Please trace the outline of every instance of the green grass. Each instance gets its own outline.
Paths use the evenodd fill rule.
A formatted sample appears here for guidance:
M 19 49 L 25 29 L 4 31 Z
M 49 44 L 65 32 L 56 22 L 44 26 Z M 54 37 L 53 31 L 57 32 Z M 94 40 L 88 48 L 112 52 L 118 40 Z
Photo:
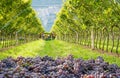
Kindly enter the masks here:
M 81 58 L 86 59 L 95 58 L 99 56 L 102 56 L 105 60 L 106 61 L 111 63 L 115 63 L 119 65 L 120 67 L 120 58 L 110 55 L 106 54 L 101 54 L 97 52 L 90 50 L 92 49 L 87 49 L 79 45 L 68 43 L 63 41 L 55 40 L 47 41 L 41 40 L 37 40 L 39 41 L 34 41 L 20 46 L 13 48 L 7 51 L 3 52 L 0 53 L 0 59 L 3 59 L 7 57 L 7 56 L 11 56 L 15 58 L 19 56 L 30 57 L 40 56 L 42 57 L 47 55 L 52 57 L 54 58 L 61 57 L 65 57 L 71 54 L 74 55 L 75 58 Z

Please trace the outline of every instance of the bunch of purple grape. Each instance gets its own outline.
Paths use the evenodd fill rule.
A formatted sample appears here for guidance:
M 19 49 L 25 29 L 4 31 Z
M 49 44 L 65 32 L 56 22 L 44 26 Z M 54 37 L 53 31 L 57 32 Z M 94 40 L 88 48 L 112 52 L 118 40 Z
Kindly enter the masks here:
M 96 59 L 85 60 L 78 58 L 80 59 L 74 59 L 72 55 L 67 56 L 69 57 L 63 58 L 58 58 L 54 60 L 53 58 L 47 56 L 43 57 L 27 58 L 21 57 L 17 57 L 19 58 L 14 59 L 11 57 L 9 57 L 0 61 L 0 78 L 120 78 L 120 67 L 119 67 L 115 64 L 109 64 L 108 62 L 104 62 L 104 59 L 101 57 L 96 58 Z

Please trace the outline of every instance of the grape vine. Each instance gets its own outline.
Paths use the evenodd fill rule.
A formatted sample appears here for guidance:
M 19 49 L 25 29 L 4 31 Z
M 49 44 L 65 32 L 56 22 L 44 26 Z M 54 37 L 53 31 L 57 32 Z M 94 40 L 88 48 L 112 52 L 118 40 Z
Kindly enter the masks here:
M 6 47 L 12 46 L 17 44 L 18 45 L 19 43 L 23 43 L 28 41 L 35 40 L 39 38 L 39 34 L 44 32 L 44 30 L 42 26 L 41 22 L 38 17 L 37 19 L 36 13 L 31 6 L 31 0 L 14 0 L 16 1 L 10 0 L 8 1 L 2 0 L 0 2 L 0 9 L 1 7 L 0 12 L 0 49 Z
M 57 17 L 56 21 L 55 21 L 51 31 L 52 32 L 56 33 L 58 39 L 66 41 L 83 45 L 91 47 L 93 49 L 100 49 L 104 51 L 111 52 L 115 52 L 113 53 L 119 54 L 120 52 L 120 25 L 119 21 L 120 17 L 120 3 L 116 0 L 104 0 L 106 1 L 98 0 L 66 0 L 62 8 L 58 14 L 57 13 Z

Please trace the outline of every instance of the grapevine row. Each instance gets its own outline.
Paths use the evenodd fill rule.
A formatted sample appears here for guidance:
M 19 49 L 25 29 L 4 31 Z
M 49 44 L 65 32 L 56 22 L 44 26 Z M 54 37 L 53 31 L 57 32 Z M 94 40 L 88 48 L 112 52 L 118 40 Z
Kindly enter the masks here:
M 116 0 L 104 0 L 106 1 L 100 0 L 66 0 L 62 8 L 58 14 L 57 13 L 57 18 L 51 31 L 52 32 L 56 33 L 58 39 L 83 45 L 88 46 L 93 49 L 99 49 L 103 51 L 112 52 L 119 54 L 120 52 L 120 22 L 119 24 L 120 16 L 120 3 Z
M 31 0 L 14 0 L 16 1 L 10 0 L 1 0 L 0 3 L 0 9 L 1 7 L 0 12 L 0 49 L 1 49 L 15 45 L 21 44 L 29 41 L 38 39 L 40 33 L 44 32 L 44 30 L 40 21 L 39 22 L 39 18 L 37 18 L 36 13 L 31 6 Z

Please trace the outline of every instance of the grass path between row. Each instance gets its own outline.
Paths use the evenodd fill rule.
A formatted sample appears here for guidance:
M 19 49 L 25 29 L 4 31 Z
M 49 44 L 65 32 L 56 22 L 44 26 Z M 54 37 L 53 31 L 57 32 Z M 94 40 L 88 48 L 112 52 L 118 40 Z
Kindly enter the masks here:
M 20 46 L 15 47 L 9 50 L 2 52 L 0 52 L 0 59 L 3 59 L 9 56 L 11 56 L 15 58 L 19 56 L 30 57 L 40 56 L 42 57 L 47 55 L 52 57 L 54 58 L 61 57 L 65 57 L 71 54 L 76 58 L 90 59 L 93 58 L 93 59 L 99 57 L 97 56 L 102 56 L 105 60 L 106 61 L 112 63 L 118 64 L 120 67 L 120 58 L 110 55 L 106 54 L 102 54 L 91 50 L 92 49 L 86 49 L 79 45 L 74 44 L 65 42 L 63 41 L 56 40 L 48 41 L 40 40 L 36 40 L 38 41 L 29 42 L 31 43 L 24 44 Z

